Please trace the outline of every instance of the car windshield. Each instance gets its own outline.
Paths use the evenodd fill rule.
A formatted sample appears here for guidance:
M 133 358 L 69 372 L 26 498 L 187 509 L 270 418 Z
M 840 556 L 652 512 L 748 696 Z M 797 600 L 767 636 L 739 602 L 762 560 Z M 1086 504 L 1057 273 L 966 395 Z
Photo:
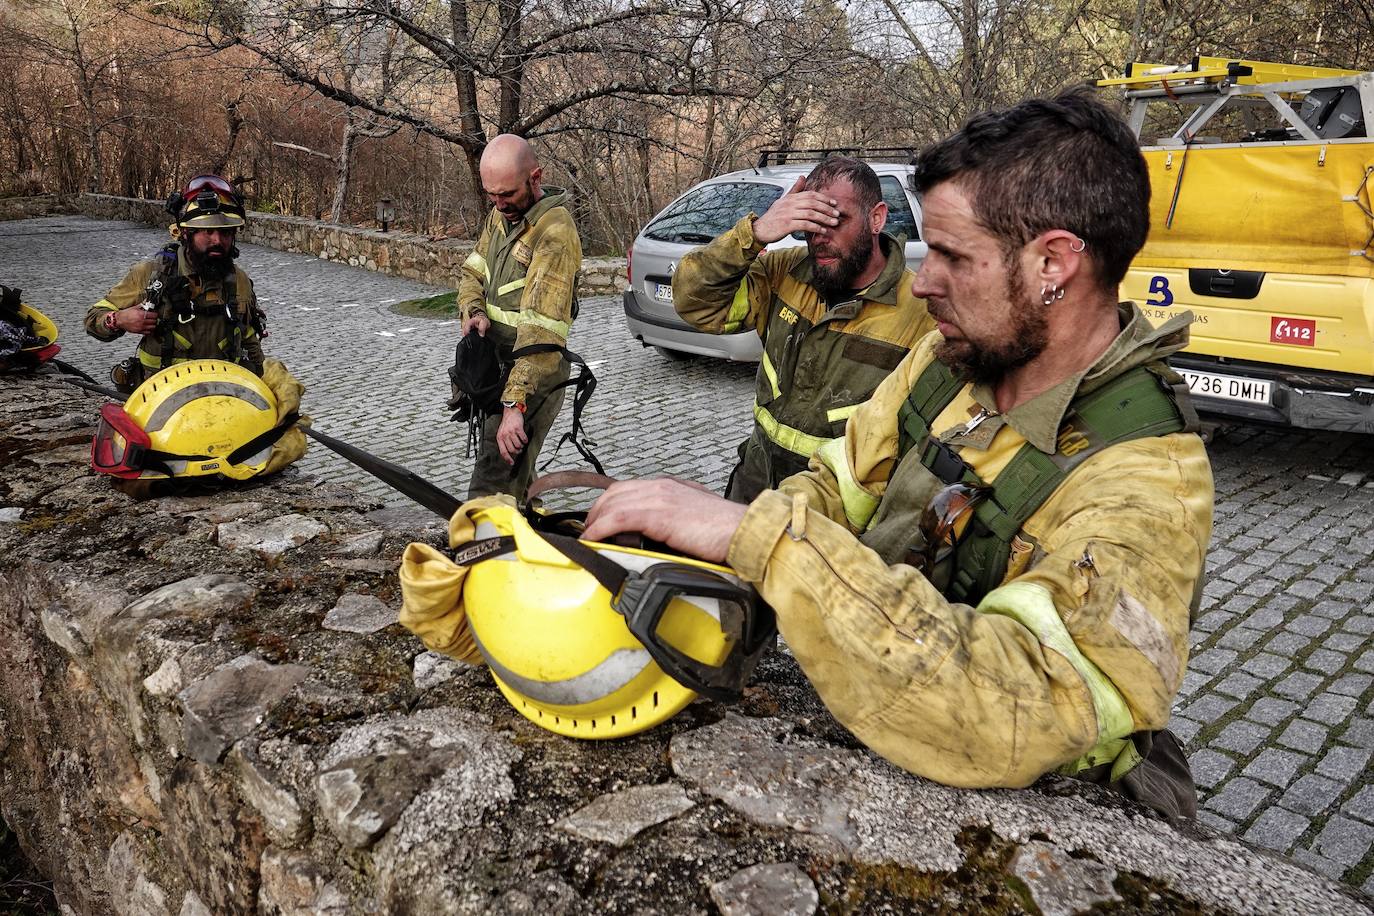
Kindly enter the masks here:
M 709 242 L 729 229 L 750 211 L 761 215 L 782 195 L 783 189 L 775 185 L 753 182 L 711 184 L 696 188 L 672 205 L 643 230 L 644 237 L 658 241 L 697 244 Z

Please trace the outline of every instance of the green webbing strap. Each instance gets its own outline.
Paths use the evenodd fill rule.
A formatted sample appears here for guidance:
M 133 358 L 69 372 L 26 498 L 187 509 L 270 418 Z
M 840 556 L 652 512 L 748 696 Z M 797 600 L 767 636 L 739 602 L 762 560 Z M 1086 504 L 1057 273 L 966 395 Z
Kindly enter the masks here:
M 918 378 L 906 400 L 899 410 L 898 419 L 899 440 L 898 461 L 916 444 L 923 445 L 930 434 L 932 423 L 965 385 L 947 366 L 938 360 L 933 360 Z
M 158 319 L 155 333 L 160 330 L 160 350 L 158 358 L 158 369 L 165 369 L 174 364 L 176 345 L 176 317 L 170 303 L 164 302 L 165 291 L 156 304 Z M 178 267 L 177 244 L 173 243 L 163 248 L 159 253 L 159 278 L 165 286 L 176 275 Z
M 982 597 L 1000 585 L 1007 569 L 1011 543 L 1023 526 L 1075 468 L 1103 449 L 1125 441 L 1164 435 L 1189 429 L 1184 412 L 1176 403 L 1174 390 L 1167 377 L 1144 367 L 1137 367 L 1073 402 L 1057 437 L 1057 452 L 1048 455 L 1026 442 L 995 480 L 993 497 L 978 505 L 969 537 L 960 545 L 956 571 L 945 594 L 952 600 L 976 604 Z M 970 470 L 969 480 L 977 480 Z
M 239 314 L 237 293 L 238 281 L 238 275 L 237 268 L 231 267 L 229 274 L 222 282 L 227 293 L 224 307 L 230 331 L 229 361 L 237 363 L 242 351 L 243 323 Z

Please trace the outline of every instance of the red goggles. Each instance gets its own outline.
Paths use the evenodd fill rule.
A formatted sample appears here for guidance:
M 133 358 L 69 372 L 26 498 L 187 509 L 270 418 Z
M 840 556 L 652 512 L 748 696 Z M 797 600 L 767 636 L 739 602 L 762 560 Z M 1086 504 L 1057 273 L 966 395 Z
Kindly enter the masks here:
M 214 193 L 228 201 L 236 200 L 238 196 L 231 185 L 221 177 L 213 175 L 202 175 L 192 179 L 182 191 L 183 198 L 189 200 L 194 198 L 205 189 L 209 189 Z
M 118 404 L 108 403 L 101 407 L 99 424 L 92 444 L 91 467 L 98 472 L 126 479 L 136 479 L 140 477 L 145 457 L 151 445 L 148 435 Z

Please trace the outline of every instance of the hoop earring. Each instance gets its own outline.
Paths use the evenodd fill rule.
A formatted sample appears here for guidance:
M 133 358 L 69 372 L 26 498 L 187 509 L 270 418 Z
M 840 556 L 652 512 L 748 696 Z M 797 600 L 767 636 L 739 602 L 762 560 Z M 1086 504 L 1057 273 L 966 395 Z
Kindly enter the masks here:
M 1082 253 L 1086 248 L 1086 241 L 1081 238 L 1077 238 L 1070 244 L 1070 250 L 1076 253 Z
M 1054 301 L 1063 299 L 1066 291 L 1062 288 L 1051 284 L 1043 286 L 1041 292 L 1042 300 L 1042 304 L 1046 306 L 1051 305 Z

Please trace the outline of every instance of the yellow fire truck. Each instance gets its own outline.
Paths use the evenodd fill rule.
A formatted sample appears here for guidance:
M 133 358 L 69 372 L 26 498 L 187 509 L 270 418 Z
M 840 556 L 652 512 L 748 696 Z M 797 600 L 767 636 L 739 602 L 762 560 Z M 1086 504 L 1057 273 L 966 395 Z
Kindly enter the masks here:
M 1123 78 L 1099 80 L 1098 86 L 1124 89 L 1128 121 L 1141 142 L 1152 180 L 1151 235 L 1123 283 L 1123 297 L 1135 300 L 1157 324 L 1186 308 L 1196 315 L 1190 347 L 1171 361 L 1187 378 L 1200 410 L 1243 419 L 1311 428 L 1374 432 L 1374 137 L 1374 73 L 1199 56 L 1185 67 L 1133 62 Z

